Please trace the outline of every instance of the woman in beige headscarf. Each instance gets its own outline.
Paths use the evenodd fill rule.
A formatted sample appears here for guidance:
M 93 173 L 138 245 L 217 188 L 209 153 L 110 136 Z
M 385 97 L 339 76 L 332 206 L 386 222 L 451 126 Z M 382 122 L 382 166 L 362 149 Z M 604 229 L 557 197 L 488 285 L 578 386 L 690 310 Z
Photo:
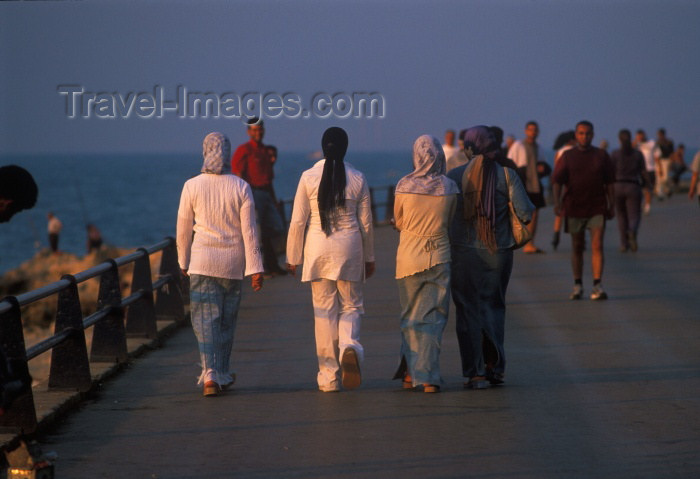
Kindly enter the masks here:
M 403 379 L 404 388 L 420 386 L 426 392 L 438 392 L 441 384 L 439 361 L 442 334 L 447 323 L 450 297 L 450 249 L 448 226 L 455 209 L 458 190 L 457 185 L 445 176 L 445 155 L 437 139 L 424 134 L 415 141 L 413 151 L 414 171 L 400 180 L 397 185 L 394 208 L 395 226 L 401 233 L 396 262 L 396 278 L 398 283 L 401 306 L 401 363 L 394 379 Z

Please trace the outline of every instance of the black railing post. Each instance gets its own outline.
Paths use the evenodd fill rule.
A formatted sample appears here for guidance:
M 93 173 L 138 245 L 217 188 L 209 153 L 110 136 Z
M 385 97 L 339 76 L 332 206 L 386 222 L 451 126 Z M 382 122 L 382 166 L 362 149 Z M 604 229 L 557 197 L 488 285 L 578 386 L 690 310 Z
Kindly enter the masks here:
M 60 344 L 55 346 L 52 350 L 49 380 L 48 385 L 50 389 L 75 389 L 82 392 L 88 391 L 92 384 L 84 330 L 82 320 L 82 314 L 76 281 L 72 275 L 65 274 L 61 279 L 68 280 L 71 284 L 59 292 L 54 334 L 67 330 L 71 331 L 70 337 Z
M 13 377 L 29 378 L 26 350 L 19 303 L 15 297 L 7 297 L 3 299 L 12 305 L 10 310 L 0 315 L 0 347 Z M 0 417 L 0 432 L 23 433 L 30 433 L 35 431 L 37 426 L 37 418 L 31 386 L 31 380 L 28 386 L 20 394 L 6 409 Z
M 110 311 L 106 317 L 94 325 L 90 357 L 91 361 L 98 362 L 125 362 L 128 357 L 125 325 L 124 320 L 124 310 L 121 306 L 121 291 L 117 264 L 113 259 L 109 259 L 110 269 L 101 275 L 98 299 L 98 310 L 110 307 Z
M 145 295 L 133 304 L 129 306 L 127 311 L 126 328 L 127 335 L 133 337 L 145 337 L 149 339 L 153 339 L 157 338 L 157 328 L 153 296 L 153 292 L 149 254 L 145 248 L 140 248 L 137 250 L 143 254 L 135 260 L 131 290 L 131 295 L 141 290 Z
M 170 281 L 159 289 L 156 293 L 155 311 L 157 319 L 163 319 L 174 320 L 178 322 L 183 322 L 185 318 L 184 313 L 184 307 L 182 295 L 181 278 L 182 274 L 178 264 L 176 247 L 174 239 L 169 236 L 170 244 L 164 248 L 162 253 L 159 273 L 161 277 L 166 275 L 170 275 Z
M 394 215 L 395 191 L 395 185 L 388 186 L 387 197 L 385 215 L 385 221 L 390 222 Z

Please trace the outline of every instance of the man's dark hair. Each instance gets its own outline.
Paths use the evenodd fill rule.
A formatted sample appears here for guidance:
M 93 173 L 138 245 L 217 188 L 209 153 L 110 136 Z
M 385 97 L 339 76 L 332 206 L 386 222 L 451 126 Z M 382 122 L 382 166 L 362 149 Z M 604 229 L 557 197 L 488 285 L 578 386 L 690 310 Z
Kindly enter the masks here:
M 576 128 L 578 128 L 580 126 L 585 126 L 589 127 L 593 132 L 594 128 L 593 124 L 589 121 L 585 120 L 581 120 L 576 124 Z
M 266 145 L 266 148 L 269 150 L 273 150 L 275 154 L 276 156 L 278 152 L 278 151 L 277 147 L 273 145 Z
M 36 204 L 38 193 L 38 188 L 31 174 L 25 169 L 16 165 L 8 165 L 0 167 L 0 196 L 4 198 L 13 200 L 13 207 L 18 211 L 31 208 Z
M 258 117 L 252 117 L 247 120 L 247 127 L 249 128 L 253 126 L 259 126 L 263 127 L 264 126 L 264 122 Z
M 664 136 L 666 135 L 666 131 L 665 128 L 659 128 L 657 132 L 658 133 L 660 133 L 664 135 Z
M 533 120 L 526 122 L 525 128 L 530 127 L 528 126 L 533 125 L 539 129 L 539 126 L 537 122 Z

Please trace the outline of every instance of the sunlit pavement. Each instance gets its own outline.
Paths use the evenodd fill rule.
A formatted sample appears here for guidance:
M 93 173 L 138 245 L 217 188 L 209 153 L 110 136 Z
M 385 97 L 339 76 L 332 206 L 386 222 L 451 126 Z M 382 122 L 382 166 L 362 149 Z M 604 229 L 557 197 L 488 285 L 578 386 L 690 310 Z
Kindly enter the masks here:
M 391 378 L 399 361 L 398 297 L 393 270 L 398 233 L 387 227 L 377 229 L 377 274 L 366 283 L 362 341 L 366 351 L 361 388 L 336 394 L 317 391 L 310 287 L 290 277 L 273 278 L 259 294 L 246 289 L 232 358 L 239 378 L 233 390 L 214 398 L 203 398 L 195 383 L 198 372 L 196 345 L 192 330 L 184 327 L 161 348 L 135 361 L 130 369 L 107 383 L 91 401 L 42 439 L 44 450 L 57 452 L 56 478 L 152 478 L 385 477 L 561 478 L 696 477 L 700 476 L 700 210 L 697 203 L 676 195 L 669 201 L 654 204 L 650 215 L 643 218 L 637 253 L 618 253 L 617 224 L 610 222 L 606 235 L 606 263 L 603 284 L 611 299 L 605 301 L 571 301 L 570 240 L 565 234 L 558 252 L 551 252 L 551 207 L 543 211 L 536 243 L 548 253 L 529 256 L 517 251 L 509 292 L 506 332 L 507 372 L 505 386 L 481 391 L 463 390 L 452 310 L 443 341 L 442 360 L 443 390 L 438 394 L 407 391 Z M 591 293 L 590 253 L 585 256 L 584 293 Z

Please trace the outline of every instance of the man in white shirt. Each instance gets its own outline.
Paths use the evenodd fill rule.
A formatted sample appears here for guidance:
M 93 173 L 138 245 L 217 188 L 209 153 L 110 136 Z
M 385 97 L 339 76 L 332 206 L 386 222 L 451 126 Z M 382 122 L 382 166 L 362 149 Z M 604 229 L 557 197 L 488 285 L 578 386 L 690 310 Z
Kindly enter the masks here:
M 178 260 L 182 273 L 190 277 L 190 299 L 191 321 L 198 341 L 202 370 L 198 384 L 203 386 L 203 396 L 215 396 L 235 382 L 235 373 L 230 372 L 230 358 L 241 295 L 241 284 L 244 276 L 252 275 L 252 287 L 256 292 L 263 287 L 263 263 L 256 230 L 255 206 L 250 186 L 244 180 L 230 173 L 231 146 L 228 138 L 220 133 L 210 133 L 204 140 L 203 149 L 204 161 L 201 174 L 185 182 L 178 211 L 177 226 L 177 240 Z
M 643 188 L 644 200 L 644 204 L 643 208 L 644 214 L 649 214 L 651 206 L 652 193 L 655 189 L 656 177 L 656 171 L 654 153 L 656 142 L 652 139 L 647 139 L 647 137 L 644 130 L 640 129 L 636 132 L 635 140 L 633 144 L 643 155 L 648 176 L 651 182 Z
M 544 157 L 540 148 L 536 141 L 539 134 L 539 129 L 538 124 L 534 121 L 529 121 L 525 127 L 525 140 L 517 140 L 513 143 L 508 152 L 508 158 L 512 159 L 516 165 L 531 202 L 535 205 L 536 209 L 532 217 L 532 221 L 528 224 L 528 228 L 532 234 L 532 240 L 524 246 L 523 252 L 528 254 L 545 252 L 535 246 L 534 242 L 538 219 L 538 210 L 545 206 L 544 196 L 542 186 L 538 176 L 537 163 L 544 162 Z
M 446 159 L 448 159 L 457 151 L 457 147 L 455 145 L 455 130 L 446 130 L 444 137 L 445 142 L 442 146 Z

